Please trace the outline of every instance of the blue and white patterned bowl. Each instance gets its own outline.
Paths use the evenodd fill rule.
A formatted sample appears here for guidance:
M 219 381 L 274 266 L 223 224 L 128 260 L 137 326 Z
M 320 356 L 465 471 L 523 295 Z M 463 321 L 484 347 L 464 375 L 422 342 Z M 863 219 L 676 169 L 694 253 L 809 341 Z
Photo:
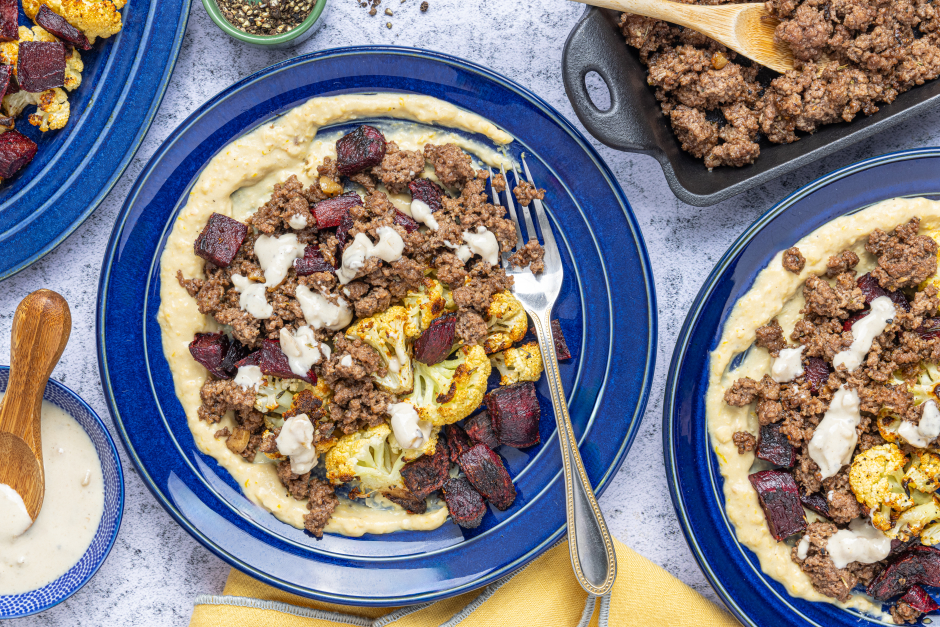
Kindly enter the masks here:
M 77 564 L 60 577 L 39 589 L 21 594 L 0 596 L 0 619 L 23 617 L 44 611 L 62 602 L 83 587 L 96 573 L 107 557 L 117 536 L 122 518 L 124 503 L 124 486 L 122 466 L 113 441 L 107 429 L 93 409 L 73 391 L 57 381 L 50 379 L 46 387 L 43 398 L 62 409 L 77 421 L 90 437 L 102 466 L 104 489 L 104 512 L 93 541 Z M 9 371 L 8 366 L 0 366 L 0 392 L 5 391 L 8 383 Z

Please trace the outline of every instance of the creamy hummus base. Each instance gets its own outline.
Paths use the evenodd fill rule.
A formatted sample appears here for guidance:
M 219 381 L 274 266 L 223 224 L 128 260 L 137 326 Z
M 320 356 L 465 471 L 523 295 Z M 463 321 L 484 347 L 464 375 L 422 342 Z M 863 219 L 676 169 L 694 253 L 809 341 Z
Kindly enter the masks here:
M 776 317 L 788 338 L 800 316 L 799 310 L 804 306 L 802 287 L 809 274 L 825 274 L 828 257 L 847 249 L 854 251 L 861 260 L 855 270 L 862 275 L 876 266 L 876 259 L 863 249 L 869 235 L 876 227 L 888 231 L 914 217 L 921 218 L 921 233 L 940 227 L 940 203 L 920 198 L 908 199 L 896 198 L 879 203 L 856 213 L 833 220 L 794 244 L 807 260 L 799 276 L 783 269 L 782 251 L 777 253 L 766 268 L 758 274 L 752 287 L 735 305 L 725 325 L 718 347 L 711 354 L 706 409 L 708 430 L 724 481 L 723 487 L 727 514 L 734 526 L 738 540 L 758 556 L 763 572 L 782 583 L 792 596 L 814 601 L 836 602 L 814 590 L 808 577 L 790 557 L 791 547 L 771 536 L 757 496 L 748 479 L 755 458 L 752 452 L 741 455 L 732 440 L 733 433 L 740 431 L 759 432 L 759 422 L 752 406 L 732 407 L 723 402 L 724 392 L 739 378 L 747 376 L 757 380 L 770 373 L 771 358 L 767 350 L 752 345 L 756 338 L 756 330 Z M 890 615 L 882 613 L 881 604 L 857 593 L 846 603 L 835 603 L 843 607 L 852 608 L 891 621 Z M 736 370 L 728 370 L 735 357 L 751 348 Z
M 487 165 L 498 168 L 511 162 L 500 152 L 440 127 L 446 127 L 483 135 L 499 146 L 510 143 L 513 138 L 487 120 L 432 97 L 396 94 L 372 94 L 315 98 L 230 143 L 208 163 L 193 187 L 186 203 L 176 220 L 161 259 L 161 303 L 158 314 L 164 352 L 172 373 L 176 392 L 199 450 L 215 459 L 236 479 L 248 499 L 294 527 L 302 528 L 307 502 L 291 498 L 277 477 L 274 463 L 250 463 L 228 449 L 223 439 L 216 439 L 213 434 L 224 427 L 235 428 L 232 415 L 213 425 L 199 420 L 200 391 L 208 372 L 191 357 L 188 346 L 196 333 L 219 330 L 213 318 L 199 313 L 195 300 L 177 283 L 176 272 L 180 269 L 185 277 L 203 277 L 204 260 L 194 255 L 193 244 L 213 211 L 243 221 L 270 198 L 274 185 L 294 174 L 305 187 L 318 177 L 316 169 L 327 155 L 335 158 L 335 141 L 340 134 L 317 135 L 320 128 L 363 118 L 383 118 L 401 121 L 380 125 L 388 140 L 395 141 L 402 150 L 423 150 L 424 144 L 456 143 Z M 426 514 L 413 515 L 379 496 L 377 509 L 342 499 L 324 531 L 350 536 L 386 533 L 401 530 L 433 530 L 444 524 L 449 512 L 441 503 L 431 504 Z M 410 215 L 410 195 L 388 195 L 397 208 Z M 433 179 L 433 170 L 424 175 Z

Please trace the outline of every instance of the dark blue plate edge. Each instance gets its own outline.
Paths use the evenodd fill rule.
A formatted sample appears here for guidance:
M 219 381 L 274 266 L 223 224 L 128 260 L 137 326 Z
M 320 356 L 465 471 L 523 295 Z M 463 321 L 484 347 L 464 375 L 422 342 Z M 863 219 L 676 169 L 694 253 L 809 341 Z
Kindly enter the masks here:
M 809 183 L 786 197 L 762 215 L 738 237 L 721 258 L 706 279 L 693 301 L 695 304 L 686 316 L 678 336 L 668 372 L 664 395 L 663 426 L 663 446 L 669 492 L 684 538 L 709 583 L 735 618 L 748 627 L 758 627 L 724 587 L 698 547 L 698 540 L 686 514 L 685 500 L 678 487 L 677 461 L 674 453 L 675 445 L 673 417 L 678 382 L 676 376 L 683 362 L 691 333 L 706 300 L 714 289 L 716 281 L 726 268 L 749 242 L 764 226 L 797 202 L 818 189 L 849 175 L 891 162 L 911 160 L 923 157 L 940 157 L 940 148 L 922 148 L 894 152 L 874 157 L 840 168 Z
M 71 223 L 69 227 L 35 254 L 14 267 L 0 272 L 0 281 L 19 273 L 55 249 L 80 227 L 101 204 L 114 187 L 127 168 L 139 149 L 155 118 L 169 85 L 170 78 L 175 67 L 188 23 L 192 0 L 182 0 L 181 13 L 167 65 L 158 85 L 157 91 L 147 113 L 141 122 L 138 132 L 128 147 L 125 156 L 117 165 L 112 175 L 96 196 L 91 200 L 87 209 Z
M 648 345 L 642 388 L 629 428 L 614 462 L 598 483 L 595 490 L 598 499 L 622 465 L 639 428 L 648 402 L 652 384 L 658 340 L 658 324 L 655 286 L 646 245 L 628 200 L 614 175 L 596 150 L 567 119 L 551 105 L 519 84 L 484 67 L 457 57 L 423 49 L 393 46 L 361 46 L 333 48 L 303 55 L 274 64 L 250 75 L 218 93 L 188 116 L 177 128 L 186 128 L 221 100 L 272 71 L 287 65 L 328 57 L 364 54 L 390 54 L 422 57 L 443 62 L 484 76 L 510 89 L 538 107 L 558 123 L 592 160 L 608 182 L 618 201 L 638 250 L 644 276 L 647 295 L 649 328 L 647 339 Z M 170 147 L 166 142 L 151 157 L 129 193 L 120 212 L 106 248 L 99 284 L 96 322 L 98 363 L 104 392 L 112 418 L 125 449 L 150 492 L 178 524 L 207 549 L 232 566 L 270 585 L 297 595 L 322 601 L 363 606 L 416 604 L 448 598 L 486 585 L 525 566 L 559 541 L 565 531 L 564 525 L 525 556 L 477 580 L 442 592 L 385 598 L 379 604 L 362 598 L 311 591 L 269 576 L 227 554 L 186 521 L 160 491 L 140 462 L 119 417 L 108 372 L 104 341 L 105 299 L 110 278 L 110 268 L 128 217 L 129 210 L 153 167 Z

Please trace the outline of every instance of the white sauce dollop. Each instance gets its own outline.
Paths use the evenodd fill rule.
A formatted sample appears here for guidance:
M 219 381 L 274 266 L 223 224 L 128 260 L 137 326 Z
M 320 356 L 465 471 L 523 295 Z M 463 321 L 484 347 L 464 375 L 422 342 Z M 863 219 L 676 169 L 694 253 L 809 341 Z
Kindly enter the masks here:
M 305 215 L 299 214 L 295 214 L 291 216 L 288 222 L 289 226 L 293 229 L 297 230 L 301 230 L 307 227 L 307 219 Z
M 390 404 L 388 413 L 391 417 L 391 425 L 395 438 L 401 447 L 405 449 L 420 449 L 428 442 L 433 425 L 428 421 L 420 419 L 415 409 L 410 403 L 403 403 Z
M 291 471 L 295 474 L 302 475 L 313 469 L 317 464 L 317 453 L 313 443 L 314 427 L 306 414 L 299 414 L 286 419 L 276 440 L 278 450 L 282 455 L 289 456 L 291 464 Z
M 804 373 L 804 369 L 801 360 L 801 355 L 805 346 L 791 349 L 789 348 L 781 350 L 778 357 L 774 359 L 771 369 L 771 376 L 773 380 L 779 383 L 789 382 Z
M 853 342 L 849 348 L 836 354 L 833 360 L 833 366 L 837 367 L 842 364 L 850 371 L 854 371 L 862 362 L 870 350 L 874 339 L 881 334 L 894 317 L 896 312 L 895 306 L 888 296 L 880 296 L 871 301 L 871 310 L 868 315 L 854 323 L 852 327 Z
M 497 241 L 495 235 L 483 226 L 478 226 L 475 233 L 470 231 L 463 231 L 463 238 L 472 253 L 480 255 L 483 260 L 493 265 L 497 265 L 499 260 L 499 246 Z M 461 252 L 458 248 L 457 255 L 461 259 Z
M 286 276 L 295 259 L 303 257 L 305 244 L 298 242 L 296 234 L 291 233 L 275 237 L 261 235 L 255 242 L 254 250 L 265 276 L 265 287 L 273 288 L 280 284 Z
M 336 274 L 340 284 L 344 285 L 353 280 L 364 265 L 367 258 L 377 257 L 387 262 L 398 261 L 402 256 L 404 245 L 403 240 L 396 230 L 391 227 L 386 226 L 376 229 L 379 239 L 378 243 L 373 244 L 367 235 L 363 233 L 357 234 L 352 243 L 344 250 L 341 267 L 337 269 Z
M 318 363 L 323 359 L 322 351 L 323 345 L 316 340 L 314 332 L 309 326 L 300 326 L 293 335 L 288 329 L 281 327 L 279 334 L 280 347 L 287 357 L 292 372 L 300 377 L 305 377 L 314 364 Z
M 940 411 L 933 400 L 929 400 L 923 404 L 923 413 L 919 424 L 915 425 L 908 421 L 903 421 L 898 429 L 898 434 L 907 442 L 913 446 L 920 448 L 926 448 L 930 442 L 940 436 Z
M 5 484 L 0 484 L 0 537 L 5 539 L 18 537 L 27 531 L 33 522 L 28 512 L 21 495 L 11 487 Z
M 337 298 L 337 304 L 332 303 L 321 293 L 311 291 L 306 285 L 298 285 L 295 291 L 296 298 L 300 304 L 305 319 L 309 326 L 315 329 L 326 328 L 330 330 L 340 330 L 351 322 L 353 314 L 347 302 L 341 298 Z
M 340 365 L 347 368 L 351 367 L 353 365 L 353 361 L 351 355 L 347 354 L 340 360 Z
M 856 428 L 860 422 L 860 400 L 856 391 L 846 389 L 843 385 L 836 393 L 823 419 L 817 427 L 809 444 L 808 449 L 810 456 L 819 466 L 822 480 L 837 474 L 843 465 L 848 464 L 857 442 Z
M 415 220 L 424 224 L 429 227 L 432 231 L 438 231 L 439 225 L 434 216 L 432 211 L 429 205 L 420 199 L 413 199 L 410 206 L 412 216 Z
M 806 559 L 810 545 L 809 535 L 804 534 L 797 546 L 797 557 L 800 559 Z
M 257 319 L 268 319 L 273 313 L 273 306 L 267 302 L 265 284 L 255 282 L 245 277 L 238 274 L 232 274 L 231 280 L 236 290 L 240 293 L 239 300 L 239 305 L 241 309 Z
M 867 564 L 874 563 L 884 559 L 889 555 L 891 547 L 891 540 L 882 532 L 869 524 L 866 519 L 858 518 L 851 522 L 848 530 L 840 530 L 830 537 L 826 548 L 833 561 L 836 568 L 842 569 L 852 562 L 857 562 Z
M 245 390 L 251 389 L 258 390 L 263 381 L 263 374 L 259 366 L 253 365 L 240 366 L 235 377 L 234 382 Z

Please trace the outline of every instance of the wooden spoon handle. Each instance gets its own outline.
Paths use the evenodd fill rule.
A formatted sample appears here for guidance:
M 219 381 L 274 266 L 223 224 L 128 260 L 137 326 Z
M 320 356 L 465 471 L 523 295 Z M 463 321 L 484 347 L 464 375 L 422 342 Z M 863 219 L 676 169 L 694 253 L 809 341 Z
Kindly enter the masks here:
M 56 365 L 69 339 L 71 327 L 71 317 L 68 305 L 64 298 L 53 291 L 42 289 L 28 295 L 17 307 L 12 326 L 10 376 L 0 415 L 0 431 L 6 431 L 19 436 L 28 444 L 42 465 L 40 413 L 43 395 L 49 376 Z
M 717 5 L 693 5 L 665 0 L 573 0 L 580 3 L 631 13 L 665 21 L 692 29 L 702 33 L 727 45 L 729 44 L 729 36 L 733 40 L 734 21 L 737 14 L 749 5 L 743 4 Z

